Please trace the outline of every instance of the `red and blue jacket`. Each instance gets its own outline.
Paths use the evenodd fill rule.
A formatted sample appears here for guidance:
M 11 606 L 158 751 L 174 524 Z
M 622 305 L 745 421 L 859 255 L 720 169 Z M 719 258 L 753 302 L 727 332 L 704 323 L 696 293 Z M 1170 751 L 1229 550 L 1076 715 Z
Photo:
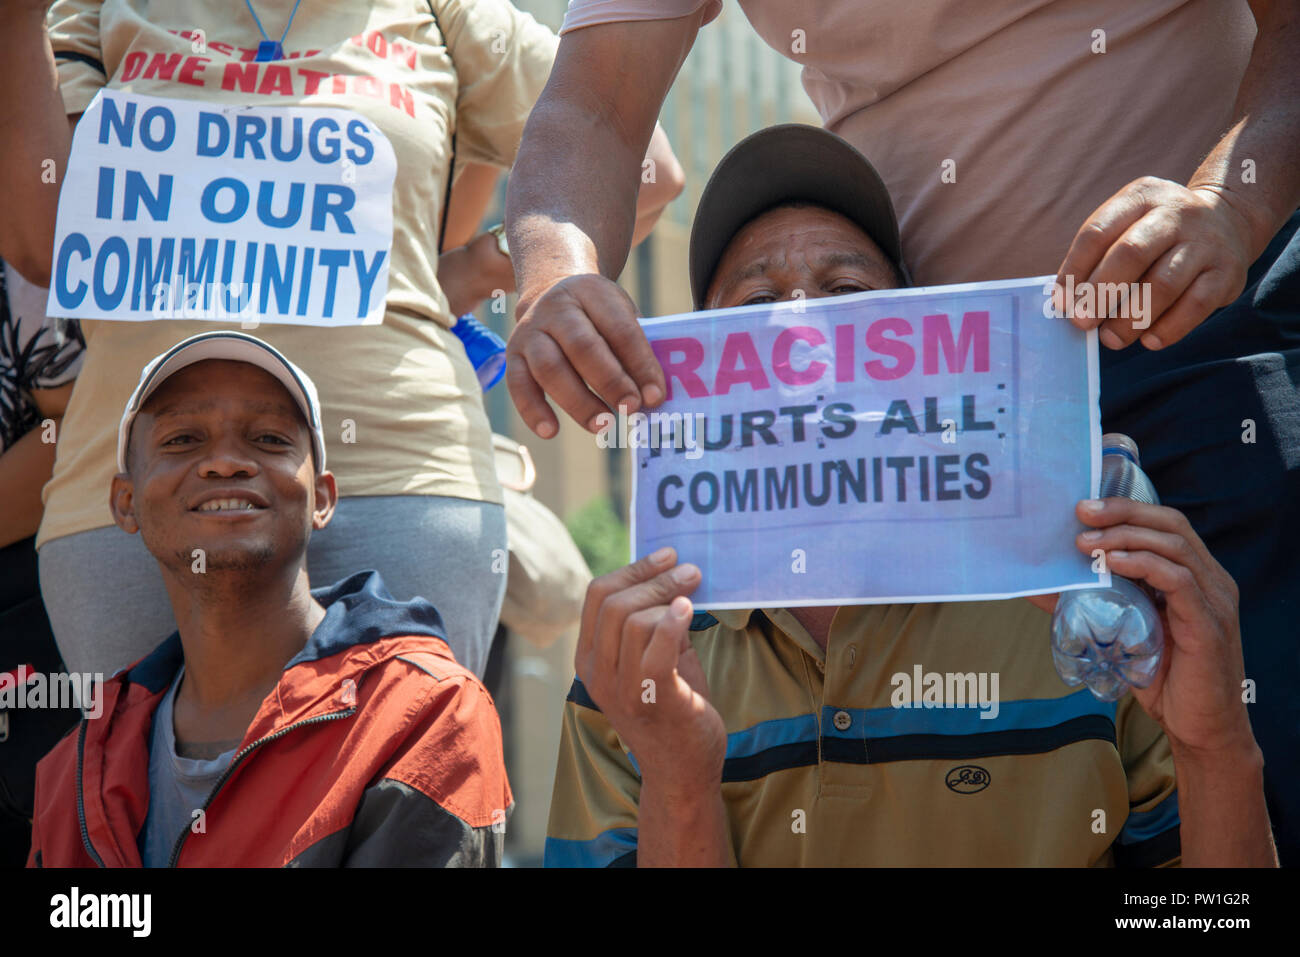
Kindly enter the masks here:
M 401 602 L 389 596 L 377 572 L 363 572 L 313 594 L 327 613 L 301 652 L 286 664 L 281 679 L 254 716 L 232 761 L 188 830 L 176 836 L 171 866 L 493 866 L 500 863 L 506 815 L 513 804 L 504 766 L 499 720 L 489 694 L 472 674 L 456 663 L 446 643 L 438 612 L 424 599 Z M 149 804 L 149 752 L 154 714 L 184 660 L 179 635 L 175 633 L 148 657 L 106 682 L 101 717 L 85 719 L 38 765 L 30 867 L 140 867 L 143 829 Z

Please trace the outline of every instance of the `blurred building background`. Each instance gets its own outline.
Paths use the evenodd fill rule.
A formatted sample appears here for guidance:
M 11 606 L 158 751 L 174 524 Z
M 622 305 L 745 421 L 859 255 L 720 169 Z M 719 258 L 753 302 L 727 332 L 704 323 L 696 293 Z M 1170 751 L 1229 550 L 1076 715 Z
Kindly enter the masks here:
M 781 122 L 821 123 L 801 85 L 798 66 L 764 45 L 736 5 L 726 4 L 718 18 L 702 30 L 659 116 L 687 178 L 684 192 L 667 210 L 650 237 L 632 252 L 620 281 L 646 317 L 690 311 L 687 251 L 691 219 L 708 175 L 727 150 L 750 132 Z M 516 866 L 540 865 L 559 739 L 561 710 L 572 680 L 576 631 L 541 650 L 510 634 L 504 683 L 499 699 L 509 775 L 516 803 L 507 834 L 507 858 Z M 601 449 L 593 437 L 561 414 L 561 434 L 547 442 L 537 439 L 517 417 L 503 382 L 484 396 L 494 430 L 528 446 L 538 470 L 534 495 L 565 520 L 596 575 L 627 562 L 627 505 L 631 459 L 625 450 Z M 514 0 L 515 5 L 558 32 L 566 8 L 565 0 Z M 505 338 L 513 324 L 513 296 L 504 315 L 484 304 L 477 316 Z M 505 188 L 504 176 L 484 226 L 503 220 Z

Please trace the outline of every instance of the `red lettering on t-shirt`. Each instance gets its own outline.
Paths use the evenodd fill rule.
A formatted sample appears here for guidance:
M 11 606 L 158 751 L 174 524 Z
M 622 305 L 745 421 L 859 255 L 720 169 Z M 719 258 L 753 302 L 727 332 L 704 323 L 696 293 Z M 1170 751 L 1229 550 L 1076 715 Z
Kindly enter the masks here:
M 407 67 L 411 69 L 415 69 L 416 57 L 417 52 L 415 47 L 396 37 L 392 42 L 390 46 L 390 54 L 394 59 L 401 60 L 405 60 Z
M 180 64 L 182 57 L 180 53 L 168 55 L 161 53 L 155 53 L 143 73 L 143 78 L 148 79 L 155 78 L 170 81 L 176 69 Z
M 209 58 L 192 55 L 186 58 L 180 70 L 177 78 L 179 82 L 200 86 L 204 85 L 204 81 L 200 75 L 203 71 L 206 65 L 210 60 Z
M 148 57 L 146 53 L 142 51 L 136 51 L 127 55 L 123 64 L 122 74 L 120 82 L 128 82 L 134 80 L 139 76 Z
M 367 47 L 377 56 L 381 58 L 386 58 L 388 53 L 388 46 L 387 41 L 381 32 L 374 31 L 367 34 L 366 43 Z
M 223 90 L 232 91 L 237 87 L 240 92 L 250 93 L 255 92 L 259 69 L 259 64 L 251 63 L 245 65 L 237 63 L 227 63 L 224 68 L 221 86 Z
M 265 68 L 257 92 L 261 95 L 277 94 L 288 96 L 294 95 L 289 67 L 277 64 L 268 64 Z
M 304 68 L 299 68 L 298 71 L 305 81 L 305 86 L 304 95 L 313 95 L 317 93 L 320 83 L 329 76 L 328 72 L 312 70 Z
M 411 117 L 415 116 L 413 96 L 409 90 L 400 84 L 396 83 L 389 83 L 390 105 L 396 108 L 402 109 Z
M 207 44 L 210 49 L 227 56 L 232 56 L 234 52 L 234 47 L 230 44 L 214 41 Z

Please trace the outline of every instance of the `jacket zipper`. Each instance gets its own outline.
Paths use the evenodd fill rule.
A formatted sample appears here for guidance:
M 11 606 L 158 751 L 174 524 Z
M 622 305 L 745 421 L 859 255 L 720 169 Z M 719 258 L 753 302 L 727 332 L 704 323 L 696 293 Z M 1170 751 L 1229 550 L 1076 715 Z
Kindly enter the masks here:
M 216 783 L 200 810 L 205 812 L 221 788 L 242 762 L 250 753 L 264 744 L 277 739 L 295 729 L 308 725 L 351 716 L 357 712 L 354 706 L 345 710 L 316 716 L 297 722 L 269 735 L 265 736 L 250 744 L 237 753 Z M 175 867 L 187 836 L 191 832 L 192 822 L 177 838 L 167 867 Z M 83 837 L 86 833 L 83 820 Z
M 84 746 L 88 725 L 87 719 L 83 718 L 79 725 L 77 753 L 77 775 L 76 779 L 77 797 L 77 808 L 80 831 L 84 847 L 96 865 L 101 868 L 105 866 L 102 859 L 91 843 L 85 817 L 83 783 L 83 772 Z

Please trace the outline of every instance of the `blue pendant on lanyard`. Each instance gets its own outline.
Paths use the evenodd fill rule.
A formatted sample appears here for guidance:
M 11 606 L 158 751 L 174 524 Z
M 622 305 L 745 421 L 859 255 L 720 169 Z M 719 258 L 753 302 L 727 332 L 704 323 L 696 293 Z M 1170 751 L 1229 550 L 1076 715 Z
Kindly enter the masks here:
M 264 40 L 259 42 L 255 59 L 258 63 L 284 59 L 283 42 L 288 33 L 301 0 L 296 0 L 283 33 L 279 41 L 272 41 L 265 31 L 252 5 L 250 0 L 244 0 Z
M 264 62 L 284 59 L 283 47 L 280 42 L 267 40 L 259 42 L 255 61 L 260 62 Z

